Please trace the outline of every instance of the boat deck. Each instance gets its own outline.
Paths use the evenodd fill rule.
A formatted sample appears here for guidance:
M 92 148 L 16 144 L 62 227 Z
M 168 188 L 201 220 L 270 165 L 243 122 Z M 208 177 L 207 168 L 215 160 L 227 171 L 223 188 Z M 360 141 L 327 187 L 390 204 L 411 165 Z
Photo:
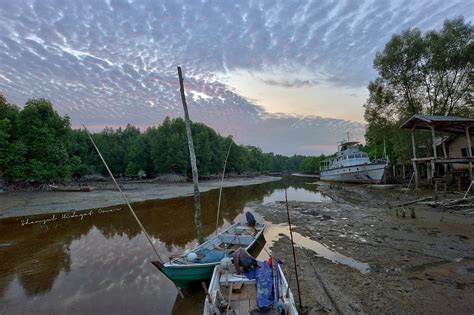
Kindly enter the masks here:
M 241 223 L 231 226 L 219 234 L 214 236 L 207 241 L 191 251 L 197 253 L 203 250 L 225 252 L 230 255 L 236 250 L 242 247 L 247 249 L 255 240 L 259 233 L 265 228 L 265 224 L 258 224 L 254 227 Z M 183 265 L 198 265 L 202 262 L 196 261 L 197 262 L 188 261 L 186 255 L 181 255 L 174 257 L 170 257 L 170 262 L 174 264 Z
M 255 283 L 244 283 L 240 289 L 237 287 L 241 284 L 234 283 L 233 286 L 233 291 L 230 300 L 230 309 L 237 315 L 248 315 L 250 311 L 257 307 L 256 302 L 256 287 Z M 228 299 L 229 295 L 230 283 L 228 287 L 223 284 L 220 285 L 220 290 L 224 298 Z

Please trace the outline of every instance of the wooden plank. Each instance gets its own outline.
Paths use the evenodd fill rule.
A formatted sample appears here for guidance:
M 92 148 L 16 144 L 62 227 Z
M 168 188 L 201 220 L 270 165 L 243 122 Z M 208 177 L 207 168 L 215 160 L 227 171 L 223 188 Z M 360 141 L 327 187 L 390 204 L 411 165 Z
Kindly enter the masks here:
M 248 285 L 248 295 L 250 299 L 255 299 L 256 301 L 256 286 L 254 285 Z
M 250 298 L 249 301 L 249 309 L 252 310 L 257 307 L 257 305 L 256 298 Z
M 240 315 L 239 308 L 240 308 L 239 301 L 232 301 L 230 304 L 230 310 L 234 310 L 235 312 L 235 314 Z
M 249 313 L 250 307 L 250 303 L 249 305 L 250 300 L 246 299 L 245 300 L 241 300 L 240 305 L 240 314 L 244 315 L 248 315 Z
M 233 286 L 233 292 L 236 293 L 242 293 L 240 292 L 244 291 L 246 290 L 242 290 L 242 288 L 244 284 L 241 282 L 237 282 L 239 283 L 235 283 Z
M 248 285 L 248 289 L 249 305 L 249 309 L 252 310 L 257 307 L 257 300 L 256 295 L 257 297 L 256 290 L 256 285 Z

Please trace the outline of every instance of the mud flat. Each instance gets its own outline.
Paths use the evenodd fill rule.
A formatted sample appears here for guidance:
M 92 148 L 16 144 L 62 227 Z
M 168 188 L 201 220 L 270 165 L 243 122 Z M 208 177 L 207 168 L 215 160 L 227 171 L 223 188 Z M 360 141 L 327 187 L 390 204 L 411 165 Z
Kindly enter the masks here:
M 474 313 L 474 209 L 448 210 L 430 207 L 426 204 L 415 203 L 405 207 L 406 216 L 396 214 L 396 209 L 389 206 L 432 196 L 433 191 L 405 192 L 395 187 L 384 189 L 365 186 L 321 186 L 320 190 L 336 200 L 331 203 L 290 202 L 289 206 L 297 245 L 298 270 L 302 292 L 302 303 L 309 314 L 402 313 L 431 313 L 470 314 Z M 252 206 L 264 219 L 273 223 L 274 241 L 269 244 L 274 255 L 281 258 L 286 264 L 282 265 L 296 299 L 298 299 L 286 218 L 286 205 L 280 201 L 270 204 Z M 459 198 L 458 194 L 437 195 L 438 200 L 445 198 Z M 411 218 L 412 208 L 416 218 Z
M 95 189 L 90 192 L 52 192 L 36 191 L 8 192 L 0 193 L 0 218 L 57 212 L 80 210 L 102 207 L 106 207 L 125 203 L 124 202 L 121 195 L 117 190 L 113 183 L 111 182 L 103 182 L 87 183 Z M 158 199 L 166 199 L 189 195 L 193 194 L 193 183 L 168 183 L 158 182 L 154 183 L 140 182 L 119 182 L 128 198 L 131 202 L 135 202 Z M 259 176 L 251 178 L 229 178 L 224 181 L 224 187 L 253 185 L 281 179 L 280 177 L 266 176 Z M 202 180 L 199 185 L 200 191 L 204 192 L 221 187 L 221 180 Z

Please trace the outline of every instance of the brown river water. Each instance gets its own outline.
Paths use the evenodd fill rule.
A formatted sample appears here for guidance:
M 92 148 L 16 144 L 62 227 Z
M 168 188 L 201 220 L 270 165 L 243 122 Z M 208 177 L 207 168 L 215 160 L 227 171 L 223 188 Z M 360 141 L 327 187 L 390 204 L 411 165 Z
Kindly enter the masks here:
M 184 299 L 179 298 L 175 286 L 149 262 L 155 260 L 155 254 L 125 205 L 79 211 L 10 218 L 0 220 L 0 314 L 183 314 L 202 314 L 204 294 L 200 286 L 183 290 Z M 192 197 L 182 197 L 172 199 L 148 201 L 132 204 L 154 242 L 162 258 L 177 254 L 196 245 L 194 222 L 194 201 Z M 309 179 L 286 179 L 281 181 L 249 186 L 224 188 L 219 231 L 236 221 L 244 221 L 244 211 L 252 211 L 252 204 L 265 203 L 284 200 L 284 188 L 288 187 L 288 200 L 331 202 L 329 198 L 319 193 L 314 185 L 305 184 Z M 215 232 L 218 189 L 201 194 L 203 227 L 207 236 Z M 266 237 L 275 237 L 273 232 Z

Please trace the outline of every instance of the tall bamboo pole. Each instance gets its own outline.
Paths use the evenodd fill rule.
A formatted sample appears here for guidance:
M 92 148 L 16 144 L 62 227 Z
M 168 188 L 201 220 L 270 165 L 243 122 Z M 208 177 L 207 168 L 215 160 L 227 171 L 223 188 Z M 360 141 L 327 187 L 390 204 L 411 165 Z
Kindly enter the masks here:
M 192 136 L 190 122 L 186 100 L 185 95 L 184 84 L 184 80 L 182 75 L 182 71 L 180 65 L 177 68 L 179 78 L 181 99 L 182 101 L 184 111 L 186 131 L 190 156 L 194 189 L 195 213 L 195 223 L 199 245 L 204 242 L 203 229 L 201 219 L 201 212 L 200 193 L 198 183 L 198 172 L 196 162 L 196 158 L 194 149 Z

